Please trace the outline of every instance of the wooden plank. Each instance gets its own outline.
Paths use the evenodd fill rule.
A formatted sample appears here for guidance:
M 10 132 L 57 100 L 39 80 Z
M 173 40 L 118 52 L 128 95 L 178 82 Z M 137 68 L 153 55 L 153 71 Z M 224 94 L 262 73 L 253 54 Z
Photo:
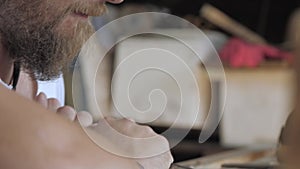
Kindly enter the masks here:
M 265 39 L 259 35 L 243 25 L 239 23 L 218 9 L 213 6 L 209 4 L 204 4 L 200 11 L 200 15 L 207 20 L 213 24 L 226 31 L 249 42 L 257 44 L 265 44 L 267 43 Z

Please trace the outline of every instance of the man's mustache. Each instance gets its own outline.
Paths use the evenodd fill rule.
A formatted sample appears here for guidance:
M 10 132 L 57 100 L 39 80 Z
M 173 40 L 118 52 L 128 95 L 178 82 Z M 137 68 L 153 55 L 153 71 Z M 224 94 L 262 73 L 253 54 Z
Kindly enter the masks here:
M 69 13 L 74 13 L 81 14 L 89 16 L 99 16 L 104 14 L 107 10 L 105 3 L 95 2 L 88 2 L 90 3 L 84 2 L 77 2 L 73 4 L 72 4 L 68 9 L 66 13 L 71 14 Z

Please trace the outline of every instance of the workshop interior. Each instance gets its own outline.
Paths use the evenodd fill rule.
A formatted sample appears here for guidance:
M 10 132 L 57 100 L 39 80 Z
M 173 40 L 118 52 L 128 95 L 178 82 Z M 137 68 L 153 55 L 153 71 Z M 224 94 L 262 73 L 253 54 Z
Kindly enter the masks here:
M 299 159 L 300 127 L 299 91 L 300 61 L 300 0 L 281 1 L 277 0 L 148 0 L 141 1 L 134 0 L 125 0 L 122 4 L 116 5 L 108 4 L 108 12 L 104 16 L 94 17 L 91 21 L 96 30 L 99 30 L 99 50 L 108 51 L 99 65 L 85 60 L 78 60 L 81 67 L 81 83 L 72 84 L 75 62 L 64 74 L 66 89 L 66 104 L 77 106 L 92 113 L 95 120 L 104 116 L 129 117 L 142 124 L 150 125 L 154 131 L 163 134 L 170 132 L 166 137 L 174 145 L 171 150 L 175 161 L 172 168 L 188 168 L 192 169 L 203 168 L 241 168 L 266 169 L 282 167 L 295 168 L 300 165 Z M 129 83 L 126 77 L 141 65 L 150 65 L 150 63 L 165 68 L 152 70 L 148 67 L 136 73 Z M 118 27 L 111 23 L 136 14 L 140 14 L 144 17 L 129 18 L 129 22 L 124 22 Z M 150 33 L 136 34 L 125 38 L 124 33 L 143 29 Z M 131 105 L 142 112 L 142 115 L 133 113 Z M 91 67 L 97 68 L 96 75 L 86 70 Z M 75 101 L 76 95 L 85 96 Z M 203 142 L 200 137 L 209 134 Z M 191 73 L 194 79 L 188 79 Z M 130 101 L 121 101 L 126 97 Z M 100 106 L 102 114 L 98 114 Z M 191 49 L 189 44 L 196 48 Z M 151 119 L 153 113 L 156 117 Z M 178 60 L 173 62 L 174 57 Z M 209 128 L 213 130 L 210 134 Z

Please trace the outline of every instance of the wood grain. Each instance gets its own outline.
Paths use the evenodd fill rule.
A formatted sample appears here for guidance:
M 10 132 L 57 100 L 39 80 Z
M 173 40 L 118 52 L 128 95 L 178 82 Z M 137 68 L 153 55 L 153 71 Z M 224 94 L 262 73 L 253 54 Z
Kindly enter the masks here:
M 265 44 L 267 43 L 265 39 L 259 35 L 243 25 L 239 23 L 218 9 L 213 6 L 209 4 L 204 4 L 200 11 L 200 15 L 207 20 L 213 24 L 233 35 L 238 37 L 249 42 L 257 44 Z

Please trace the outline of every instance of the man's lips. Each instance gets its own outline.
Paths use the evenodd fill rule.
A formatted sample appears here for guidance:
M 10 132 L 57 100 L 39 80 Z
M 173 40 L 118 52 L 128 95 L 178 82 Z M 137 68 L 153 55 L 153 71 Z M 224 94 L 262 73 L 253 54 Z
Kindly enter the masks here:
M 97 3 L 95 4 L 75 4 L 69 8 L 69 11 L 73 16 L 82 18 L 86 19 L 90 16 L 99 16 L 105 13 L 106 12 L 106 8 L 105 3 Z
M 78 17 L 80 17 L 86 19 L 89 17 L 89 13 L 87 8 L 81 8 L 83 9 L 78 8 L 74 10 L 73 9 L 73 14 Z
M 74 12 L 74 15 L 79 17 L 87 19 L 88 17 L 88 15 L 80 12 Z

